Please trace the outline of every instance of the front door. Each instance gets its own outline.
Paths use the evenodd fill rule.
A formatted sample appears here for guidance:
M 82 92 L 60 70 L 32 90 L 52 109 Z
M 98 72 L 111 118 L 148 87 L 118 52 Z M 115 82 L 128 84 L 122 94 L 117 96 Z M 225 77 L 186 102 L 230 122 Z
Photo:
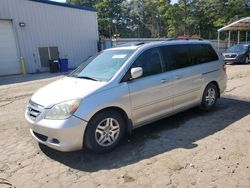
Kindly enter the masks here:
M 173 101 L 172 94 L 173 96 L 171 80 L 172 77 L 170 73 L 164 72 L 164 66 L 162 60 L 161 52 L 157 47 L 152 49 L 148 50 L 141 54 L 137 60 L 133 63 L 132 67 L 143 67 L 143 77 L 128 82 L 128 85 L 130 93 L 132 110 L 132 114 L 135 126 L 142 124 L 166 114 L 171 113 L 172 109 Z

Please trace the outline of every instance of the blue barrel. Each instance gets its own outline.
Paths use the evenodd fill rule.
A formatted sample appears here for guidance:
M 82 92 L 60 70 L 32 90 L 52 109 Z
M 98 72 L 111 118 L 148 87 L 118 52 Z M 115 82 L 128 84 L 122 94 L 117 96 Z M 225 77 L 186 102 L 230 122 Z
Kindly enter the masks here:
M 60 59 L 60 72 L 68 72 L 69 71 L 68 68 L 68 59 Z

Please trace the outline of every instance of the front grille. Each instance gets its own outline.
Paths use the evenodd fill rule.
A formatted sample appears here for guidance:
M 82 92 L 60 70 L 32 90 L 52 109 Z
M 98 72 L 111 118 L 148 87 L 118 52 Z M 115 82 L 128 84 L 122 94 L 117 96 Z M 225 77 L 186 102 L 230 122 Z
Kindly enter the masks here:
M 39 110 L 32 108 L 34 107 L 29 106 L 28 108 L 28 112 L 27 112 L 29 116 L 32 120 L 34 120 L 39 116 L 41 112 Z
M 232 54 L 234 55 L 225 55 L 226 58 L 234 58 L 238 55 Z
M 47 141 L 48 137 L 44 135 L 37 133 L 33 131 L 34 135 L 40 140 L 45 141 L 43 142 Z
M 30 119 L 35 120 L 41 113 L 40 109 L 41 111 L 44 107 L 30 100 L 29 103 L 27 110 L 27 113 L 30 118 Z

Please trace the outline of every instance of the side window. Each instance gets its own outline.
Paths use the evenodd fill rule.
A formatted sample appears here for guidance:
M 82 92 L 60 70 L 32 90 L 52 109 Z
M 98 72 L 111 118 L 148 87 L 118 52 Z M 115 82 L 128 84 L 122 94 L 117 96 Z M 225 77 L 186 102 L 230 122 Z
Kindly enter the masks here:
M 203 63 L 205 63 L 218 60 L 218 56 L 214 49 L 210 46 L 212 45 L 207 44 L 203 44 L 201 45 L 204 52 L 204 56 L 205 55 Z
M 190 59 L 193 65 L 194 64 L 200 64 L 209 62 L 213 61 L 218 60 L 218 57 L 216 53 L 212 47 L 208 44 L 195 44 L 190 46 Z
M 164 60 L 165 65 L 167 70 L 172 70 L 182 68 L 189 66 L 190 66 L 189 54 L 189 50 L 188 45 L 168 45 L 170 46 L 166 46 L 162 47 L 162 49 Z
M 161 54 L 158 48 L 154 48 L 149 50 L 148 50 L 142 53 L 138 58 L 133 64 L 131 68 L 138 67 L 142 67 L 143 69 L 143 77 L 152 75 L 156 74 L 161 73 L 163 68 L 162 69 Z
M 190 45 L 190 61 L 192 65 L 195 65 L 203 63 L 206 61 L 206 55 L 207 57 L 206 53 L 208 52 L 204 51 L 204 50 L 202 46 L 203 45 L 197 44 L 192 44 L 194 45 Z
M 218 58 L 217 54 L 211 46 L 212 45 L 206 44 L 187 44 L 185 45 L 172 45 L 166 46 L 162 48 L 163 58 L 164 56 L 164 62 L 167 68 L 167 70 L 172 70 L 186 67 L 190 66 L 209 62 L 218 60 Z

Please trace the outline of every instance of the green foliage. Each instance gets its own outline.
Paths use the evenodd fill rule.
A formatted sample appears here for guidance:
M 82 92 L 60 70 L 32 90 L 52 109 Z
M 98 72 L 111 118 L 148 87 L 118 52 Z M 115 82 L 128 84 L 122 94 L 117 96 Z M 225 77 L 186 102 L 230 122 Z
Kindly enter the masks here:
M 95 7 L 98 12 L 98 22 L 100 35 L 111 37 L 118 34 L 122 37 L 174 37 L 185 34 L 190 35 L 197 34 L 204 38 L 210 39 L 215 38 L 217 29 L 231 22 L 246 16 L 250 16 L 250 0 L 180 0 L 175 4 L 171 4 L 169 0 L 67 0 L 67 3 L 76 4 Z

